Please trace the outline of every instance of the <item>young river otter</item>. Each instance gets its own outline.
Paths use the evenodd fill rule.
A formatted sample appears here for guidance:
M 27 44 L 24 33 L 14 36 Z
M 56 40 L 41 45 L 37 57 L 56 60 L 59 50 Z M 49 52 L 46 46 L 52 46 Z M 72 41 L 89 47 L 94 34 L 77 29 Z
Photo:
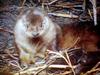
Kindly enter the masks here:
M 59 26 L 52 22 L 50 18 L 46 15 L 39 9 L 37 9 L 29 8 L 27 11 L 21 14 L 16 23 L 15 27 L 14 31 L 15 29 L 15 40 L 17 47 L 20 50 L 19 54 L 20 52 L 20 56 L 21 62 L 27 63 L 31 63 L 34 59 L 35 54 L 38 50 L 38 52 L 42 52 L 43 53 L 47 48 L 47 47 L 52 45 L 53 44 L 52 48 L 55 49 L 57 48 L 55 48 L 56 44 L 56 36 L 58 32 L 57 30 L 60 29 Z

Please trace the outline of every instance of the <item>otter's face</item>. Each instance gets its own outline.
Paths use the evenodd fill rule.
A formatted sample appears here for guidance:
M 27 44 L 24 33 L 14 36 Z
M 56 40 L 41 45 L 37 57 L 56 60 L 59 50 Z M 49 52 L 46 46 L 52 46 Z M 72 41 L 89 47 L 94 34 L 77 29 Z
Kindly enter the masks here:
M 45 18 L 44 20 L 43 15 L 40 11 L 34 11 L 32 10 L 28 12 L 26 18 L 25 16 L 26 20 L 25 22 L 27 23 L 25 23 L 26 29 L 26 35 L 32 38 L 35 38 L 41 36 L 41 35 L 44 31 L 45 27 L 44 29 L 44 22 Z M 36 14 L 36 12 L 37 12 L 37 13 Z
M 28 24 L 27 26 L 26 35 L 30 37 L 35 38 L 40 36 L 40 32 L 44 31 L 43 30 L 43 27 L 41 23 L 37 23 L 39 24 L 36 24 L 34 27 L 33 24 Z

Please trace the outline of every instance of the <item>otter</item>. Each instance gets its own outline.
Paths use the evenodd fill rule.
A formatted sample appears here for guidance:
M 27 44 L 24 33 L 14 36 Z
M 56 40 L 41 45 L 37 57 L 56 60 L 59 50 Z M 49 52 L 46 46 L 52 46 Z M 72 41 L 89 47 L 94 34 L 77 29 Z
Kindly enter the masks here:
M 43 53 L 44 53 L 45 50 L 52 45 L 53 45 L 52 48 L 52 49 L 56 49 L 56 36 L 58 33 L 58 31 L 60 28 L 58 25 L 53 22 L 52 21 L 40 8 L 32 9 L 34 8 L 29 8 L 29 9 L 21 14 L 16 23 L 14 31 L 15 33 L 15 42 L 19 51 L 20 58 L 22 63 L 26 63 L 28 64 L 32 62 L 33 62 L 35 54 L 37 51 Z

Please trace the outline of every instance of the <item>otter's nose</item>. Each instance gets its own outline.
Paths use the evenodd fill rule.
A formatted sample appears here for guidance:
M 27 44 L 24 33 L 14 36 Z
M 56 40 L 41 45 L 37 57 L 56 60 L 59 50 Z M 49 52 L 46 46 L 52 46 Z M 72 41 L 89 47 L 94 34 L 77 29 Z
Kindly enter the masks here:
M 35 32 L 31 34 L 34 36 L 35 37 L 39 35 L 40 34 Z

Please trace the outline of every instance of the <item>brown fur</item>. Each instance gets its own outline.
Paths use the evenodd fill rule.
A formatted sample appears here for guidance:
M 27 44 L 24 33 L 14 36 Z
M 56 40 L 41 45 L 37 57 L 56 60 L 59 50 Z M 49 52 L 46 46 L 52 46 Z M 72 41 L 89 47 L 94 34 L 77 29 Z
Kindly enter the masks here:
M 74 44 L 77 39 L 79 38 L 79 39 L 75 45 L 74 48 L 76 46 L 77 47 L 81 47 L 82 48 L 87 52 L 97 51 L 98 50 L 97 43 L 99 42 L 99 38 L 97 34 L 93 31 L 92 32 L 88 26 L 87 27 L 83 27 L 82 30 L 80 27 L 72 25 L 66 25 L 68 26 L 64 25 L 66 26 L 62 27 L 62 37 L 58 38 L 59 43 L 58 41 L 58 43 L 60 47 L 60 48 L 65 49 L 65 48 L 69 48 L 73 47 Z

